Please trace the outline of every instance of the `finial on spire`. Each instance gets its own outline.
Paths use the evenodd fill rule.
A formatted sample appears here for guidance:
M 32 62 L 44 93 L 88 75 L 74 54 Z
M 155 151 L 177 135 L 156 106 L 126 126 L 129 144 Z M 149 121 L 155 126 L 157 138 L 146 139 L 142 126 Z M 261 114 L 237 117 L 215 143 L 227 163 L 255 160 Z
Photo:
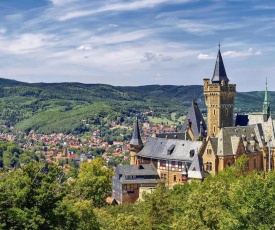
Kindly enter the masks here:
M 222 56 L 220 50 L 220 41 L 219 43 L 219 47 L 216 62 L 214 71 L 212 79 L 212 84 L 221 84 L 223 80 L 226 84 L 230 81 L 229 80 L 227 77 L 223 61 Z
M 219 49 L 220 51 L 220 41 L 218 45 Z

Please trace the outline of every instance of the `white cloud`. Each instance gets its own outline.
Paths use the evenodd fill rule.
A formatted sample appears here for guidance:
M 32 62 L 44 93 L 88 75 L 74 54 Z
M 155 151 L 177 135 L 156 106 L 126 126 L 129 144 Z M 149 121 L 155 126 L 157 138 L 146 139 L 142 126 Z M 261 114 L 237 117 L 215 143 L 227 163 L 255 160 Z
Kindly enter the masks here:
M 197 59 L 203 60 L 214 59 L 215 59 L 215 57 L 207 54 L 204 54 L 200 53 L 197 57 Z
M 2 34 L 6 33 L 7 30 L 4 28 L 0 28 L 0 34 Z
M 96 9 L 88 10 L 84 10 L 74 11 L 67 13 L 63 16 L 59 17 L 59 21 L 63 21 L 75 18 L 89 16 L 94 14 L 106 12 L 111 11 L 133 11 L 145 8 L 151 8 L 161 4 L 170 3 L 168 4 L 189 2 L 191 0 L 142 0 L 138 1 L 124 2 L 113 3 L 112 5 L 111 1 L 108 5 L 107 3 L 103 6 Z M 55 1 L 59 1 L 63 2 L 63 0 L 53 0 Z
M 0 40 L 0 50 L 4 51 L 8 53 L 13 53 L 22 54 L 32 52 L 38 49 L 43 47 L 47 47 L 50 43 L 50 41 L 53 37 L 49 35 L 41 34 L 36 34 L 26 33 L 17 36 L 13 38 L 5 37 Z
M 98 36 L 96 35 L 91 37 L 91 39 L 90 39 L 92 44 L 100 45 L 115 44 L 126 42 L 131 42 L 139 40 L 147 37 L 153 34 L 153 30 L 136 30 L 138 31 L 128 32 L 122 32 L 110 33 L 103 35 Z
M 177 22 L 172 22 L 175 20 L 173 20 L 169 22 L 168 23 L 176 25 L 177 28 L 180 28 L 190 33 L 193 33 L 206 35 L 211 34 L 217 31 L 239 29 L 245 26 L 245 25 L 234 23 L 222 23 L 220 24 L 216 23 L 214 24 L 210 22 L 205 22 L 193 20 L 177 20 Z
M 107 26 L 112 27 L 118 27 L 118 25 L 116 24 L 110 24 Z
M 165 56 L 161 54 L 158 54 L 150 52 L 145 52 L 143 56 L 140 60 L 141 63 L 150 63 L 163 62 L 172 60 L 172 57 L 168 56 Z
M 85 44 L 80 46 L 76 49 L 79 50 L 84 50 L 89 51 L 87 50 L 91 50 L 94 48 L 90 45 L 92 44 Z
M 51 0 L 52 4 L 56 6 L 68 5 L 69 4 L 73 2 L 76 2 L 78 0 Z
M 223 53 L 223 56 L 228 57 L 233 57 L 231 58 L 238 57 L 242 57 L 255 56 L 260 55 L 262 54 L 261 50 L 253 51 L 253 48 L 249 48 L 248 50 L 240 51 L 227 51 Z

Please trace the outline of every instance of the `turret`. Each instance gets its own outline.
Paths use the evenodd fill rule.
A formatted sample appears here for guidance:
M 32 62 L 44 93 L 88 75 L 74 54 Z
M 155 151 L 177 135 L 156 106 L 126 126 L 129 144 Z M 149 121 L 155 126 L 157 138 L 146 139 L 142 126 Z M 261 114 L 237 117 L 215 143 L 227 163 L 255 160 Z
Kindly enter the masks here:
M 205 101 L 207 108 L 207 135 L 210 136 L 216 135 L 222 127 L 229 127 L 233 126 L 234 116 L 234 100 L 236 92 L 236 84 L 229 84 L 229 80 L 226 73 L 222 57 L 220 50 L 220 44 L 219 47 L 213 75 L 212 79 L 210 84 L 210 79 L 204 79 L 204 91 Z
M 132 136 L 130 143 L 130 148 L 131 146 L 130 153 L 130 158 L 131 156 L 130 163 L 131 165 L 135 165 L 136 164 L 135 159 L 136 153 L 140 151 L 143 147 L 143 143 L 141 139 L 139 127 L 138 123 L 138 119 L 136 119 L 134 126 L 134 128 Z
M 266 79 L 266 84 L 265 95 L 263 105 L 263 111 L 264 121 L 267 121 L 270 115 L 270 105 L 268 97 L 268 90 L 267 85 L 267 81 Z

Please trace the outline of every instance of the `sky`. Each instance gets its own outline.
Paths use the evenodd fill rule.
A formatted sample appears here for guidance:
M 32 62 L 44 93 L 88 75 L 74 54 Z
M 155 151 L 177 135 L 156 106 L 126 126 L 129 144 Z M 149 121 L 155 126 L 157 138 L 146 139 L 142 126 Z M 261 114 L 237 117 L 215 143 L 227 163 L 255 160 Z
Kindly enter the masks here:
M 267 78 L 269 91 L 275 91 L 275 0 L 116 0 L 0 0 L 0 77 L 31 83 L 40 82 L 67 82 L 100 83 L 122 86 L 132 86 L 157 84 L 164 85 L 202 85 L 204 77 L 212 79 L 219 42 L 227 74 L 231 84 L 236 84 L 238 92 L 253 91 L 264 91 Z

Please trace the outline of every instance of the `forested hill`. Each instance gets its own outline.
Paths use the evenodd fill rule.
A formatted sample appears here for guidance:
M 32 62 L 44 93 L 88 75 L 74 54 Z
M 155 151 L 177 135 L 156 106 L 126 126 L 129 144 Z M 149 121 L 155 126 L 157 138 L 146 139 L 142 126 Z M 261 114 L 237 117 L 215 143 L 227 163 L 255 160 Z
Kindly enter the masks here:
M 28 130 L 33 129 L 39 132 L 45 133 L 58 132 L 81 132 L 82 120 L 87 120 L 94 122 L 101 118 L 106 117 L 110 119 L 120 119 L 126 116 L 134 116 L 138 113 L 149 111 L 153 111 L 159 115 L 168 117 L 173 112 L 180 114 L 185 114 L 193 98 L 197 98 L 200 108 L 205 110 L 202 86 L 198 85 L 187 86 L 159 85 L 153 85 L 133 87 L 125 87 L 100 84 L 62 83 L 27 83 L 0 78 L 0 124 L 15 125 L 15 128 L 21 130 Z M 236 111 L 241 112 L 261 110 L 264 96 L 264 92 L 250 92 L 246 93 L 237 93 L 236 102 Z M 275 101 L 275 92 L 269 92 L 271 104 Z

